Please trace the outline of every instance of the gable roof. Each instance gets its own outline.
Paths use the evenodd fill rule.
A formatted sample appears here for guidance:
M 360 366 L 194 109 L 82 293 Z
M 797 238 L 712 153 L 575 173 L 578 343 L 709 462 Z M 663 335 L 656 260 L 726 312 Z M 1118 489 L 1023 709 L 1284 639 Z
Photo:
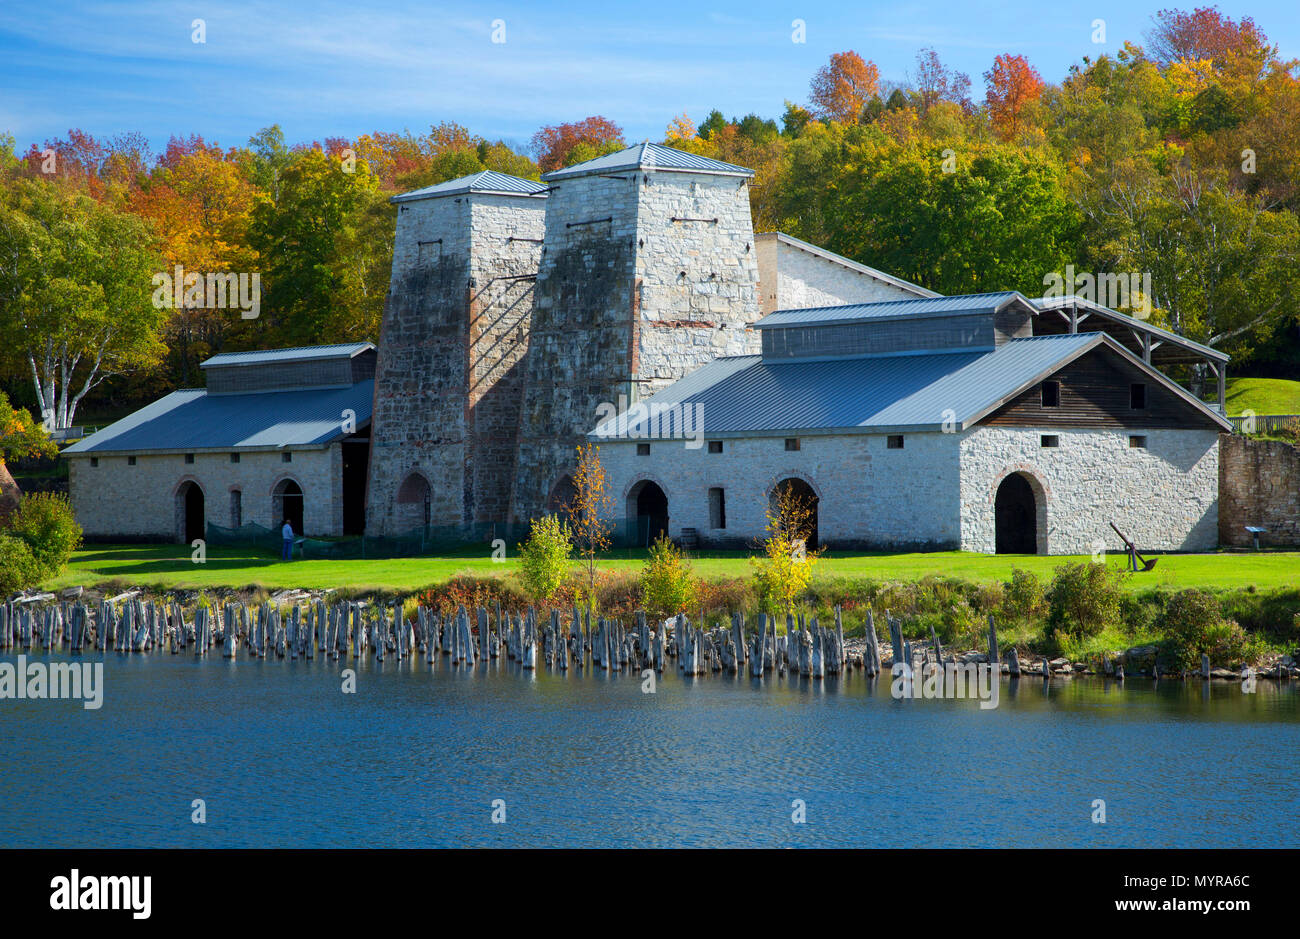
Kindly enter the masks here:
M 933 297 L 809 308 L 778 310 L 763 317 L 753 324 L 754 329 L 781 328 L 795 326 L 824 325 L 900 317 L 921 318 L 961 315 L 988 315 L 1017 304 L 1024 304 L 1029 314 L 1037 314 L 1037 310 L 1027 298 L 1015 291 L 991 293 Z
M 390 203 L 401 203 L 433 198 L 472 193 L 546 198 L 548 188 L 542 183 L 489 170 L 479 172 L 390 197 Z
M 657 144 L 645 142 L 597 158 L 543 174 L 542 179 L 547 182 L 597 173 L 645 169 L 749 177 L 754 177 L 754 170 Z
M 698 406 L 697 416 L 709 437 L 789 434 L 874 433 L 941 430 L 947 420 L 960 431 L 968 428 L 1017 395 L 1080 356 L 1102 347 L 1124 357 L 1226 430 L 1230 423 L 1103 333 L 1088 333 L 1012 340 L 993 350 L 961 350 L 801 361 L 765 360 L 759 355 L 717 359 L 649 398 L 643 412 L 629 411 L 600 423 L 588 436 L 615 440 L 649 430 L 649 407 Z
M 270 350 L 257 350 L 242 352 L 222 353 L 204 360 L 201 364 L 200 368 L 238 366 L 339 359 L 350 359 L 366 351 L 374 350 L 375 346 L 369 342 L 324 345 Z
M 66 455 L 156 452 L 169 453 L 208 450 L 272 450 L 294 447 L 319 447 L 346 437 L 341 420 L 344 410 L 353 410 L 358 429 L 369 423 L 372 411 L 374 382 L 370 379 L 345 388 L 281 392 L 271 395 L 262 393 L 209 395 L 204 389 L 187 389 L 176 391 L 63 450 Z
M 910 292 L 922 298 L 934 298 L 942 295 L 921 286 L 886 273 L 882 271 L 789 235 L 783 232 L 757 232 L 755 236 L 756 241 L 774 238 L 777 242 L 808 253 L 891 286 Z
M 1095 315 L 1108 327 L 1113 337 L 1123 340 L 1129 337 L 1136 338 L 1145 333 L 1153 348 L 1163 347 L 1159 357 L 1167 362 L 1199 362 L 1207 359 L 1213 362 L 1224 363 L 1230 360 L 1229 354 L 1186 338 L 1141 319 L 1115 310 L 1090 300 L 1073 295 L 1066 296 L 1033 298 L 1029 301 L 1041 312 L 1068 311 L 1084 314 L 1080 319 Z M 1092 330 L 1093 326 L 1081 326 L 1085 330 Z

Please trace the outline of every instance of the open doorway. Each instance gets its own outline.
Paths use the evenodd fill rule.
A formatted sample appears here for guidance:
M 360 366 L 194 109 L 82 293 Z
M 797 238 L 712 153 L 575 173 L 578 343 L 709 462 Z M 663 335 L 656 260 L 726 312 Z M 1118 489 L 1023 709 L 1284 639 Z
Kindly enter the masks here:
M 626 513 L 636 545 L 645 547 L 651 545 L 662 535 L 667 533 L 669 520 L 668 498 L 660 486 L 649 480 L 642 480 L 633 487 L 627 496 Z
M 1035 493 L 1028 479 L 1020 473 L 1012 473 L 1002 480 L 997 490 L 995 500 L 995 549 L 997 554 L 1034 554 L 1038 553 L 1037 522 L 1038 514 Z
M 177 532 L 182 542 L 188 544 L 205 537 L 205 503 L 203 491 L 194 481 L 185 481 L 177 491 L 176 500 Z
M 304 535 L 304 496 L 300 487 L 293 479 L 286 479 L 279 482 L 273 491 L 272 520 L 277 529 L 287 519 L 296 535 Z

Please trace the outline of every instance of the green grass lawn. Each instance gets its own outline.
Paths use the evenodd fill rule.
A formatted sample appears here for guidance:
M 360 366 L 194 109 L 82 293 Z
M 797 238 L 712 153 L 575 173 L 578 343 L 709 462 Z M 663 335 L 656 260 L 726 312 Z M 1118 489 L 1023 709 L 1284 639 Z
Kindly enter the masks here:
M 1241 377 L 1228 379 L 1225 402 L 1229 416 L 1239 416 L 1247 409 L 1254 411 L 1256 415 L 1285 415 L 1300 414 L 1300 381 L 1278 379 Z
M 485 551 L 448 556 L 375 560 L 297 560 L 286 564 L 269 555 L 238 549 L 210 549 L 205 565 L 191 562 L 191 548 L 179 545 L 140 546 L 91 546 L 76 553 L 64 575 L 45 586 L 52 589 L 75 585 L 92 586 L 112 581 L 147 587 L 214 588 L 341 588 L 413 591 L 440 583 L 461 572 L 482 576 L 503 576 L 515 570 L 515 562 L 494 563 Z M 1013 566 L 1045 575 L 1064 562 L 1084 560 L 1088 557 L 994 556 L 960 552 L 897 554 L 838 553 L 826 555 L 817 567 L 817 578 L 850 577 L 877 580 L 917 580 L 929 574 L 959 577 L 977 581 L 1008 579 Z M 1227 589 L 1254 586 L 1261 589 L 1300 584 L 1300 552 L 1164 554 L 1153 571 L 1130 578 L 1129 587 L 1139 591 L 1158 587 Z M 750 569 L 743 553 L 704 553 L 691 560 L 697 574 L 709 579 L 748 576 Z M 613 552 L 599 563 L 603 569 L 633 572 L 641 568 L 645 551 Z M 1123 566 L 1123 555 L 1111 555 L 1111 566 Z

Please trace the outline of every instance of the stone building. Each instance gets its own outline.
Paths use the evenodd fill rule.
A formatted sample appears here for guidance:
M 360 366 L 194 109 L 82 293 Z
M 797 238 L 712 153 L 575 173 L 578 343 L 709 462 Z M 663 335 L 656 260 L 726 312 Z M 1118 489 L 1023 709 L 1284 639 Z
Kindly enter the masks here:
M 529 181 L 486 170 L 398 196 L 392 276 L 377 349 L 367 344 L 218 356 L 205 363 L 208 389 L 177 392 L 67 450 L 75 509 L 89 535 L 187 538 L 204 525 L 272 524 L 288 512 L 308 534 L 396 535 L 435 527 L 473 539 L 521 534 L 529 521 L 569 500 L 577 445 L 595 439 L 619 492 L 615 515 L 644 541 L 660 530 L 717 544 L 743 544 L 760 534 L 774 486 L 796 483 L 819 501 L 818 536 L 833 544 L 1077 552 L 1109 537 L 1108 521 L 1131 526 L 1149 548 L 1205 548 L 1216 544 L 1217 432 L 1228 424 L 1167 377 L 1190 364 L 1220 381 L 1220 414 L 1227 356 L 1077 297 L 1028 300 L 1016 293 L 947 298 L 783 233 L 754 233 L 749 206 L 750 169 L 645 142 Z M 671 424 L 643 430 L 646 408 L 668 409 Z M 1045 404 L 1051 386 L 1061 403 Z
M 391 285 L 379 344 L 366 531 L 396 535 L 428 524 L 482 534 L 499 525 L 518 526 L 565 499 L 575 453 L 603 404 L 638 400 L 718 356 L 754 351 L 758 337 L 750 329 L 766 302 L 788 306 L 934 294 L 786 235 L 754 235 L 749 206 L 751 170 L 648 143 L 546 174 L 541 184 L 488 171 L 394 197 L 399 208 Z
M 768 511 L 782 487 L 791 487 L 815 508 L 813 541 L 875 549 L 1084 554 L 1116 543 L 1111 521 L 1151 550 L 1206 550 L 1218 539 L 1218 435 L 1232 425 L 1102 328 L 1056 334 L 1052 314 L 1016 292 L 861 304 L 770 313 L 755 325 L 763 344 L 756 355 L 721 357 L 590 432 L 600 449 L 614 503 L 611 520 L 635 523 L 644 542 L 662 532 L 706 544 L 742 546 L 763 537 Z M 1201 347 L 1161 335 L 1192 353 Z
M 189 541 L 204 537 L 207 523 L 233 528 L 254 524 L 277 530 L 287 517 L 299 535 L 360 535 L 364 526 L 364 499 L 376 352 L 370 343 L 217 355 L 203 362 L 207 388 L 179 390 L 63 450 L 70 463 L 70 495 L 77 520 L 89 537 Z

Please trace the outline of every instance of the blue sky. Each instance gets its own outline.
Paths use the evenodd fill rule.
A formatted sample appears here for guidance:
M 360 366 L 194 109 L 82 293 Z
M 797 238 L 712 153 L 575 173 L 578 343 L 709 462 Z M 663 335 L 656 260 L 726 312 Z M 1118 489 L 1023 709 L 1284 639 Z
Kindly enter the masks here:
M 225 146 L 241 144 L 260 127 L 279 122 L 291 142 L 406 128 L 419 132 L 442 120 L 455 120 L 485 136 L 522 146 L 539 126 L 601 113 L 623 126 L 629 140 L 661 137 L 668 121 L 683 110 L 699 121 L 715 106 L 731 117 L 752 111 L 779 119 L 785 98 L 805 102 L 810 76 L 833 52 L 851 48 L 878 64 L 885 79 L 905 79 L 920 47 L 933 46 L 945 62 L 969 74 L 976 90 L 998 52 L 1024 53 L 1048 80 L 1058 80 L 1082 56 L 1117 50 L 1125 38 L 1139 41 L 1162 5 L 1190 9 L 1198 2 L 974 2 L 814 3 L 798 0 L 720 3 L 661 0 L 654 3 L 586 2 L 294 2 L 223 0 L 188 2 L 3 1 L 0 10 L 0 131 L 14 134 L 20 149 L 78 126 L 99 137 L 140 130 L 159 151 L 171 134 L 198 133 Z M 1293 2 L 1220 3 L 1232 18 L 1250 15 L 1286 57 L 1300 56 L 1300 21 Z M 1091 23 L 1106 20 L 1107 43 L 1093 44 Z M 206 43 L 191 41 L 191 21 L 206 22 Z M 792 43 L 792 21 L 806 23 L 806 43 Z M 493 20 L 505 20 L 505 43 L 492 43 Z

